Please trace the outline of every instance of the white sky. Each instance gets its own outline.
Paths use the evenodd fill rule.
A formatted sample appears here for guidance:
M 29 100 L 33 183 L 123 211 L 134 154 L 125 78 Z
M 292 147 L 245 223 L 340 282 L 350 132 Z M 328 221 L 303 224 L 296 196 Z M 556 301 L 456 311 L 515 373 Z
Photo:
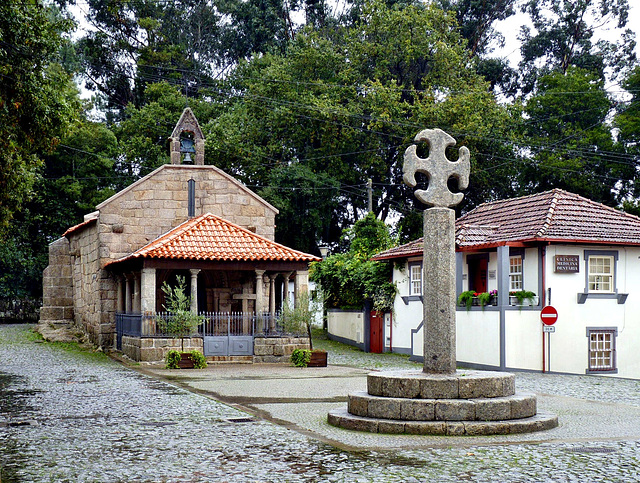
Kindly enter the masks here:
M 495 23 L 495 28 L 505 36 L 505 47 L 494 52 L 494 56 L 508 59 L 513 66 L 517 66 L 521 58 L 519 49 L 521 43 L 517 40 L 517 36 L 523 23 L 529 21 L 528 16 L 518 13 L 505 20 Z M 636 38 L 636 44 L 635 53 L 640 60 L 640 0 L 629 0 L 630 11 L 626 28 L 630 29 L 635 32 Z M 610 28 L 600 30 L 596 34 L 597 37 L 612 40 L 620 40 L 622 31 L 620 29 Z

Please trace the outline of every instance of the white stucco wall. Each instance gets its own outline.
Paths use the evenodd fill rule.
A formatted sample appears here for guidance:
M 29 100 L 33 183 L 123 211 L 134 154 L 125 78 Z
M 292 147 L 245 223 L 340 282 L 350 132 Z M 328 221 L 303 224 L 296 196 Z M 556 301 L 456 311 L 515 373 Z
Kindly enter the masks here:
M 584 374 L 588 367 L 588 350 L 587 327 L 616 329 L 618 333 L 616 340 L 617 373 L 601 373 L 610 376 L 640 379 L 640 248 L 590 245 L 550 245 L 546 251 L 545 262 L 546 288 L 550 290 L 550 303 L 558 310 L 559 316 L 555 333 L 550 334 L 549 358 L 546 369 L 555 372 Z M 494 366 L 500 365 L 500 311 L 487 309 L 483 311 L 475 309 L 468 312 L 464 310 L 457 310 L 457 359 L 461 362 Z M 543 366 L 542 355 L 543 328 L 540 318 L 540 307 L 534 310 L 509 308 L 505 310 L 505 362 L 507 368 L 541 371 Z M 629 294 L 624 305 L 614 298 L 601 299 L 588 297 L 584 304 L 578 304 L 578 294 L 585 291 L 586 262 L 584 256 L 585 250 L 618 251 L 618 260 L 616 266 L 616 287 L 619 293 Z M 422 319 L 422 303 L 418 300 L 404 303 L 401 297 L 409 295 L 409 274 L 406 265 L 403 271 L 393 269 L 399 293 L 394 305 L 393 349 L 409 350 L 411 346 L 411 329 L 417 329 Z M 524 288 L 542 296 L 539 292 L 539 271 L 538 248 L 526 249 L 523 266 Z M 554 273 L 554 255 L 579 255 L 579 273 Z M 422 356 L 422 329 L 413 338 L 414 355 Z M 494 251 L 490 255 L 488 271 L 497 270 L 497 255 Z M 497 287 L 497 278 L 488 280 L 489 291 Z M 467 273 L 466 260 L 463 264 L 463 273 Z M 463 290 L 467 288 L 466 280 L 463 280 Z
M 327 315 L 327 320 L 328 334 L 352 341 L 358 344 L 364 344 L 364 314 L 360 311 L 344 311 L 328 310 Z
M 500 339 L 499 335 L 500 319 L 498 311 L 487 310 L 483 311 L 479 310 L 461 311 L 456 311 L 456 355 L 459 362 L 482 365 L 499 366 L 500 362 Z
M 618 374 L 613 374 L 619 377 L 640 378 L 640 307 L 640 249 L 611 246 L 571 246 L 555 245 L 548 248 L 546 260 L 547 272 L 547 285 L 551 290 L 551 303 L 558 311 L 559 315 L 555 333 L 550 335 L 550 369 L 554 371 L 584 374 L 588 363 L 588 342 L 586 334 L 587 327 L 599 327 L 616 328 L 618 332 L 616 342 Z M 629 293 L 625 304 L 618 304 L 616 299 L 602 299 L 588 298 L 584 304 L 577 304 L 577 294 L 585 290 L 586 263 L 584 257 L 584 250 L 618 251 L 618 261 L 616 265 L 616 285 L 619 293 Z M 563 274 L 554 272 L 553 260 L 555 255 L 580 255 L 580 273 Z

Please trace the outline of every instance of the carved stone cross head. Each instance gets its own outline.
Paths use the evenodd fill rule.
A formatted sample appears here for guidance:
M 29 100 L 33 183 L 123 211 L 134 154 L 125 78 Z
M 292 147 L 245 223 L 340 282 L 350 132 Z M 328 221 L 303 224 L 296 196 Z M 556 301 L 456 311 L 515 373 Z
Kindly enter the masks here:
M 464 146 L 460 148 L 458 161 L 454 162 L 449 161 L 446 157 L 445 152 L 446 148 L 456 144 L 456 140 L 450 135 L 439 129 L 426 129 L 417 134 L 414 141 L 419 142 L 426 141 L 429 145 L 429 156 L 425 159 L 418 157 L 415 144 L 408 147 L 404 154 L 403 175 L 403 181 L 410 187 L 416 187 L 415 173 L 422 173 L 428 176 L 428 186 L 427 190 L 416 189 L 415 195 L 419 201 L 431 207 L 453 207 L 461 202 L 464 195 L 460 193 L 452 193 L 447 186 L 449 178 L 457 178 L 460 191 L 468 187 L 470 166 L 469 155 L 469 150 Z

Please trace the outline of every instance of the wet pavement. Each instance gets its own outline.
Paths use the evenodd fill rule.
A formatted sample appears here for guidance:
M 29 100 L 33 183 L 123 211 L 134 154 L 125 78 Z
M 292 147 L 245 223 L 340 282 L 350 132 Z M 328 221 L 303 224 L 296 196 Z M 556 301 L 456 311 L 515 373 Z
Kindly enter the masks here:
M 517 374 L 518 388 L 539 393 L 539 407 L 559 413 L 561 425 L 555 430 L 521 437 L 459 438 L 362 434 L 330 427 L 326 422 L 326 412 L 333 407 L 344 407 L 347 392 L 362 389 L 368 369 L 415 367 L 405 357 L 367 355 L 321 340 L 330 350 L 329 363 L 350 365 L 303 369 L 271 365 L 219 365 L 196 371 L 170 371 L 150 366 L 126 367 L 100 354 L 90 354 L 34 340 L 27 326 L 0 326 L 0 481 L 128 481 L 254 481 L 258 482 L 373 481 L 640 481 L 640 382 L 581 376 Z

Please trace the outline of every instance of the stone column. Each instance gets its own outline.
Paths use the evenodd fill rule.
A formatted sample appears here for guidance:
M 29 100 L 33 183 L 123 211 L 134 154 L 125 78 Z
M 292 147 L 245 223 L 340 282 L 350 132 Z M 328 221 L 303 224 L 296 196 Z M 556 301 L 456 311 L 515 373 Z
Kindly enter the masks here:
M 141 274 L 141 312 L 144 314 L 151 314 L 156 312 L 156 270 L 153 268 L 143 268 Z
M 198 269 L 190 269 L 191 279 L 191 284 L 190 307 L 190 311 L 195 314 L 199 313 L 198 312 L 198 275 L 201 271 Z
M 125 303 L 123 291 L 124 291 L 124 284 L 127 281 L 121 276 L 116 274 L 116 312 L 123 312 L 125 309 Z
M 308 270 L 300 270 L 295 272 L 294 289 L 295 305 L 298 306 L 299 302 L 301 296 L 308 293 Z
M 269 311 L 272 316 L 275 314 L 276 308 L 276 279 L 278 274 L 269 274 L 269 284 L 270 282 L 269 291 Z
M 132 292 L 131 288 L 132 280 L 132 274 L 126 274 L 125 277 L 125 313 L 132 313 Z
M 255 302 L 255 307 L 256 315 L 261 314 L 264 310 L 263 303 L 264 305 L 264 294 L 263 296 L 264 283 L 263 278 L 266 270 L 261 270 L 255 269 L 256 279 L 256 286 L 255 293 L 256 297 Z
M 456 304 L 455 281 L 456 266 L 455 259 L 455 247 L 453 243 L 455 232 L 455 212 L 448 208 L 434 207 L 424 211 L 424 253 L 423 282 L 424 304 L 424 372 L 443 374 L 456 373 L 456 359 L 455 308 Z
M 141 287 L 140 306 L 140 310 L 142 314 L 142 333 L 145 335 L 154 335 L 156 331 L 154 325 L 153 314 L 155 314 L 156 308 L 156 270 L 152 268 L 143 268 L 141 272 L 140 281 Z
M 134 282 L 133 307 L 134 313 L 141 313 L 141 274 L 137 272 L 133 274 Z

